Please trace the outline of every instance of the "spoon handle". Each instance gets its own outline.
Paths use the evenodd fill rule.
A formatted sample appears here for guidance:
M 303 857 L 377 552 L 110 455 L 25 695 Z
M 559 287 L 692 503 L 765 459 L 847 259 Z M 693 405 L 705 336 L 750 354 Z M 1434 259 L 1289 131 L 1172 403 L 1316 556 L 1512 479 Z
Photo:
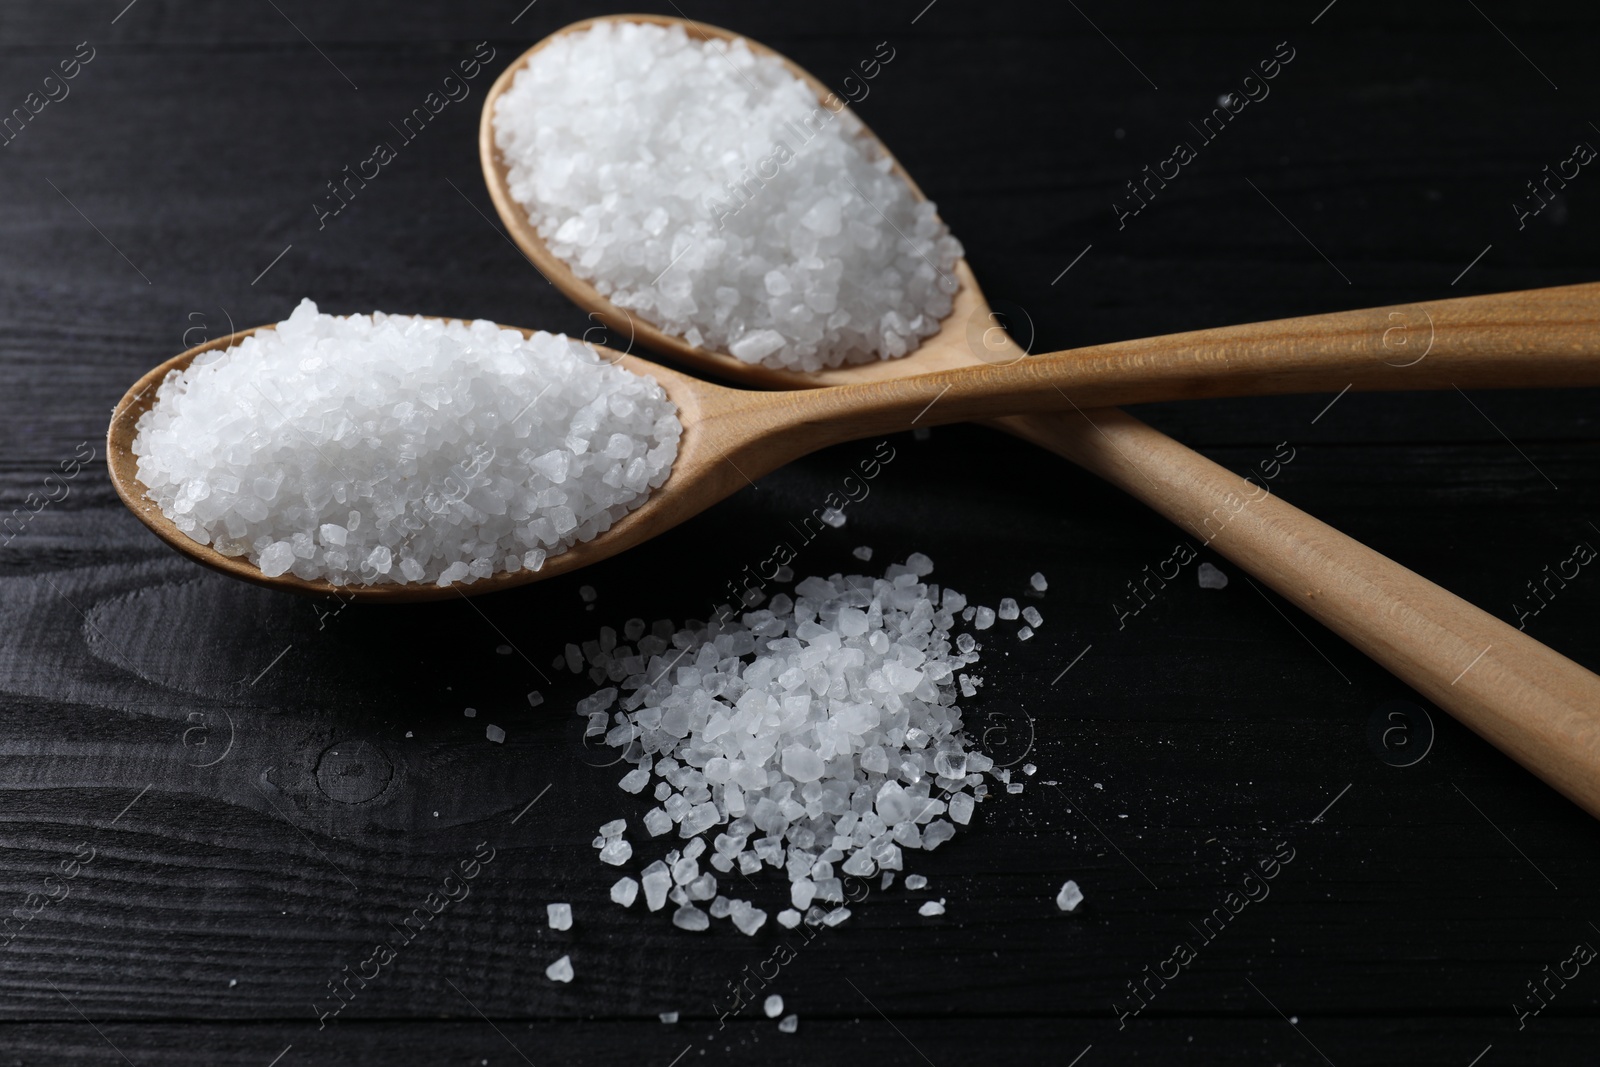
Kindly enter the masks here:
M 889 429 L 916 415 L 924 425 L 1036 412 L 1208 397 L 1322 392 L 1505 387 L 1600 386 L 1600 282 L 1579 285 L 1343 312 L 1201 330 L 1023 358 L 1020 350 L 1004 364 L 977 365 L 837 389 L 830 407 L 851 419 Z
M 1133 495 L 1192 535 L 1195 547 L 1206 543 L 1339 635 L 1594 816 L 1600 817 L 1600 677 L 1514 628 L 1225 469 L 1125 413 L 1109 408 L 1066 417 L 1000 419 L 996 425 L 1061 455 Z

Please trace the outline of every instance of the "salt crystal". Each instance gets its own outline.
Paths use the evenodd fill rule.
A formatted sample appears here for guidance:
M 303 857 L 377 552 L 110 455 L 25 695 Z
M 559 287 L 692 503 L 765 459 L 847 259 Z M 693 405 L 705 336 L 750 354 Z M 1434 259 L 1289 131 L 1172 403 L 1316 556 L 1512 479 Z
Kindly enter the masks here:
M 852 550 L 852 555 L 856 558 L 864 562 L 871 560 L 873 552 L 871 546 L 859 546 Z
M 599 829 L 599 835 L 608 840 L 620 837 L 626 832 L 626 819 L 618 818 L 601 825 Z
M 779 924 L 788 929 L 794 929 L 800 924 L 801 918 L 801 913 L 791 908 L 787 908 L 780 911 L 776 917 Z
M 942 915 L 946 912 L 942 898 L 940 901 L 926 901 L 919 907 L 918 911 L 919 915 L 926 917 L 932 917 Z
M 1022 609 L 1022 616 L 1028 625 L 1036 629 L 1042 625 L 1042 616 L 1036 607 L 1030 605 Z
M 1008 794 L 1020 794 L 1025 790 L 1022 782 L 1014 782 L 1006 784 L 1006 790 Z
M 602 862 L 615 866 L 619 866 L 627 862 L 632 856 L 632 845 L 624 839 L 619 839 L 609 841 L 599 852 L 599 857 Z
M 679 1020 L 679 1012 L 675 1011 L 659 1012 L 659 1019 L 661 1023 L 669 1025 L 676 1024 Z
M 472 718 L 476 717 L 477 713 L 476 708 L 468 707 L 463 710 L 464 717 Z
M 768 1018 L 776 1018 L 783 1014 L 784 1003 L 783 996 L 776 994 L 771 994 L 765 1000 L 763 1006 L 763 1011 Z
M 911 874 L 906 877 L 905 882 L 906 888 L 912 890 L 919 890 L 925 888 L 928 883 L 927 878 L 920 874 Z
M 791 1014 L 784 1017 L 778 1024 L 777 1028 L 781 1033 L 791 1034 L 796 1032 L 798 1027 L 798 1018 L 797 1014 Z
M 550 980 L 563 983 L 571 983 L 575 973 L 569 955 L 564 955 L 546 968 L 546 975 Z
M 571 928 L 572 922 L 572 910 L 569 903 L 552 903 L 547 906 L 549 928 L 556 930 L 567 930 Z
M 1040 572 L 1035 572 L 1030 579 L 1030 585 L 1033 590 L 1041 593 L 1046 591 L 1048 587 L 1048 583 L 1045 576 Z
M 496 743 L 502 743 L 505 739 L 506 735 L 504 730 L 498 726 L 493 724 L 488 724 L 486 728 L 486 736 L 489 741 Z
M 631 907 L 637 897 L 639 889 L 639 883 L 633 878 L 629 876 L 624 876 L 611 886 L 610 895 L 612 901 L 624 907 Z
M 848 907 L 840 907 L 828 912 L 824 919 L 824 924 L 830 927 L 834 927 L 840 925 L 850 917 L 852 913 Z
M 636 768 L 623 777 L 619 782 L 619 787 L 628 793 L 638 794 L 648 785 L 650 778 L 650 772 L 642 768 Z
M 821 521 L 834 528 L 841 528 L 847 523 L 847 517 L 842 509 L 830 507 L 823 510 L 820 514 Z
M 1019 640 L 1024 641 L 1030 640 L 1034 635 L 1034 631 L 1031 627 L 1024 625 L 1018 629 L 1018 636 Z
M 735 926 L 743 933 L 749 936 L 754 936 L 768 918 L 767 911 L 754 907 L 745 901 L 733 901 L 730 908 L 730 917 Z
M 579 587 L 580 599 L 585 603 L 594 603 L 597 598 L 597 591 L 593 586 L 585 584 Z
M 527 693 L 527 701 L 530 707 L 536 707 L 541 705 L 544 701 L 542 694 L 536 690 Z
M 645 894 L 648 910 L 653 912 L 659 910 L 665 905 L 668 892 L 672 885 L 672 878 L 665 864 L 657 861 L 643 871 L 641 877 L 641 885 Z
M 973 625 L 976 630 L 986 630 L 993 626 L 996 616 L 995 610 L 987 607 L 978 607 Z
M 1084 895 L 1074 880 L 1068 880 L 1062 886 L 1056 897 L 1056 904 L 1063 912 L 1073 912 L 1084 899 Z
M 1199 587 L 1206 589 L 1221 589 L 1226 587 L 1229 580 L 1227 574 L 1208 562 L 1202 562 L 1199 566 L 1197 572 Z
M 694 932 L 699 932 L 708 929 L 710 924 L 710 919 L 706 913 L 690 904 L 684 904 L 675 911 L 672 917 L 673 924 L 679 928 Z
M 1005 621 L 1009 621 L 1017 619 L 1019 615 L 1018 602 L 1013 598 L 1007 597 L 1001 599 L 998 611 L 998 619 Z

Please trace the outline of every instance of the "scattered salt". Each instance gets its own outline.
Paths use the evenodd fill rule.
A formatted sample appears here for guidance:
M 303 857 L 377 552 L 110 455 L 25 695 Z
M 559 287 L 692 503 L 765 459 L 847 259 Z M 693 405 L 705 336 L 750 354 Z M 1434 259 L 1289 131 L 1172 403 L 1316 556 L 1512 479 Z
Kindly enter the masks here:
M 1030 605 L 1022 609 L 1021 613 L 1023 618 L 1029 626 L 1036 629 L 1042 625 L 1042 615 L 1035 606 Z
M 922 904 L 918 910 L 919 915 L 926 917 L 933 917 L 945 914 L 945 908 L 943 898 L 939 901 L 927 901 Z
M 1073 912 L 1084 899 L 1084 895 L 1074 880 L 1068 880 L 1062 886 L 1056 897 L 1056 904 L 1063 912 Z
M 610 895 L 612 901 L 624 907 L 631 907 L 637 897 L 639 890 L 639 883 L 633 878 L 629 876 L 624 876 L 611 886 Z
M 1197 569 L 1197 574 L 1199 586 L 1204 589 L 1222 589 L 1228 585 L 1228 575 L 1208 562 L 1202 562 Z
M 476 708 L 466 707 L 463 712 L 464 716 L 470 718 L 475 718 L 477 714 Z
M 624 22 L 558 35 L 535 53 L 497 102 L 492 119 L 495 142 L 508 166 L 508 187 L 554 254 L 618 305 L 670 333 L 748 362 L 805 370 L 904 356 L 937 330 L 957 287 L 952 269 L 962 250 L 929 203 L 920 201 L 837 96 L 823 103 L 776 58 L 754 55 L 745 42 L 700 42 L 679 28 Z
M 797 1014 L 791 1014 L 786 1016 L 779 1022 L 777 1027 L 780 1032 L 792 1034 L 796 1032 L 798 1027 L 798 1018 Z
M 830 507 L 823 510 L 820 514 L 820 519 L 829 526 L 836 528 L 841 528 L 847 523 L 847 517 L 842 509 Z
M 801 920 L 801 913 L 791 908 L 787 908 L 779 912 L 776 918 L 779 924 L 788 929 L 793 929 L 799 925 Z
M 997 615 L 1000 620 L 1009 621 L 1017 619 L 1019 615 L 1018 602 L 1013 598 L 1007 597 L 1001 599 Z
M 669 1025 L 676 1024 L 679 1020 L 679 1012 L 675 1011 L 659 1012 L 659 1019 L 661 1023 Z
M 973 625 L 976 630 L 987 630 L 993 626 L 996 616 L 995 610 L 987 607 L 977 607 Z
M 1024 625 L 1018 629 L 1018 636 L 1019 640 L 1024 641 L 1030 640 L 1034 635 L 1034 630 L 1029 626 Z
M 907 875 L 905 882 L 906 888 L 912 890 L 919 890 L 925 888 L 928 883 L 928 879 L 924 876 L 920 874 Z
M 782 996 L 777 994 L 771 994 L 765 1000 L 763 1006 L 764 1013 L 769 1018 L 776 1018 L 783 1013 L 784 1003 Z
M 871 547 L 863 545 L 853 549 L 852 554 L 855 558 L 864 562 L 870 561 L 872 557 L 873 551 Z
M 496 743 L 503 743 L 506 736 L 505 731 L 499 726 L 492 724 L 488 724 L 486 728 L 486 736 L 489 741 Z
M 571 928 L 572 922 L 572 910 L 569 903 L 553 903 L 547 905 L 548 921 L 549 927 L 554 930 L 567 930 Z
M 1046 591 L 1048 587 L 1048 583 L 1045 576 L 1040 572 L 1035 572 L 1030 579 L 1030 585 L 1033 590 L 1041 593 Z
M 564 955 L 546 968 L 546 975 L 550 980 L 563 983 L 570 983 L 574 976 L 574 970 L 569 955 Z
M 530 707 L 536 707 L 541 705 L 544 701 L 542 694 L 536 690 L 528 693 L 526 698 Z
M 672 923 L 680 929 L 697 932 L 709 929 L 710 919 L 706 913 L 690 904 L 684 904 L 672 915 Z

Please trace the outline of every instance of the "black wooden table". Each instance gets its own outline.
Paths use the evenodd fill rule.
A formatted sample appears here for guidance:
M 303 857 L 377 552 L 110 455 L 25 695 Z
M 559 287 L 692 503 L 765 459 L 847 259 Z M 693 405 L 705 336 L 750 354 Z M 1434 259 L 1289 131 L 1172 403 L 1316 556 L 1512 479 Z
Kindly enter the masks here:
M 429 312 L 582 332 L 588 325 L 513 249 L 494 220 L 475 156 L 478 108 L 490 78 L 538 37 L 603 8 L 557 0 L 364 5 L 293 0 L 55 0 L 0 7 L 0 332 L 0 815 L 1 844 L 0 1064 L 401 1064 L 1019 1063 L 1574 1064 L 1595 1062 L 1600 974 L 1571 960 L 1600 942 L 1592 820 L 1219 557 L 1227 588 L 1201 589 L 1193 567 L 1121 627 L 1112 607 L 1129 579 L 1169 556 L 1179 531 L 1077 469 L 978 427 L 899 435 L 870 496 L 799 555 L 801 574 L 859 569 L 851 549 L 872 545 L 875 566 L 923 550 L 944 582 L 992 604 L 1040 569 L 1051 579 L 1036 640 L 992 639 L 969 723 L 1005 762 L 1037 764 L 1021 795 L 998 795 L 951 845 L 911 862 L 930 888 L 875 892 L 836 930 L 691 935 L 606 899 L 616 873 L 588 844 L 603 820 L 643 814 L 570 710 L 588 684 L 550 665 L 563 646 L 629 619 L 703 617 L 723 586 L 825 498 L 873 443 L 837 447 L 775 474 L 663 539 L 588 572 L 470 603 L 338 610 L 206 574 L 164 548 L 120 506 L 106 481 L 101 437 L 111 404 L 144 369 L 201 339 L 283 317 L 304 294 L 331 310 Z M 1527 188 L 1600 137 L 1594 6 L 1550 3 L 982 3 L 960 0 L 763 5 L 681 0 L 686 15 L 751 33 L 837 85 L 886 40 L 896 53 L 858 105 L 963 238 L 978 277 L 1037 351 L 1232 322 L 1595 279 L 1600 179 L 1589 166 L 1540 201 Z M 1237 471 L 1290 447 L 1280 495 L 1504 618 L 1582 542 L 1600 545 L 1595 391 L 1445 393 L 1166 404 L 1139 413 Z M 331 993 L 467 856 L 493 849 L 464 898 L 440 911 L 337 1017 L 318 1023 Z M 1600 577 L 1587 568 L 1524 622 L 1531 634 L 1590 667 L 1600 666 Z M 1256 96 L 1139 212 L 1126 189 L 1232 92 Z M 403 144 L 394 129 L 464 59 L 493 50 L 482 76 Z M 801 1020 L 787 1035 L 756 1006 L 728 1013 L 730 986 L 758 974 Z M 326 184 L 392 141 L 398 156 L 334 216 Z M 1227 924 L 1206 920 L 1261 859 L 1279 854 L 1275 874 Z M 1088 894 L 1078 915 L 1062 916 L 1051 898 L 1069 876 Z M 571 931 L 546 927 L 551 901 L 573 902 Z M 1266 96 L 1245 75 L 1287 55 Z M 543 971 L 566 953 L 578 977 L 558 986 Z M 786 887 L 769 877 L 754 895 L 775 911 Z M 920 918 L 919 902 L 943 897 L 944 917 Z

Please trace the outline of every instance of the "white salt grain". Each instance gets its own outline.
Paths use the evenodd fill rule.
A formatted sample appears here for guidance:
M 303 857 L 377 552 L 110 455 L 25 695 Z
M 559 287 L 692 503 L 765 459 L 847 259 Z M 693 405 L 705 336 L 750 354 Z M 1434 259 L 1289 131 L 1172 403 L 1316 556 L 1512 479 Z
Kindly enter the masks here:
M 995 610 L 987 607 L 977 607 L 973 625 L 976 630 L 987 630 L 993 626 L 996 616 Z
M 940 901 L 926 901 L 919 907 L 918 911 L 919 915 L 926 917 L 933 917 L 942 915 L 946 912 L 942 898 Z
M 679 1020 L 679 1012 L 675 1011 L 661 1012 L 658 1017 L 661 1023 L 669 1025 L 676 1024 Z
M 912 890 L 919 890 L 925 888 L 928 883 L 928 879 L 924 876 L 920 874 L 907 875 L 905 882 L 906 888 Z
M 1042 625 L 1042 615 L 1035 606 L 1030 605 L 1022 609 L 1021 613 L 1023 618 L 1029 626 L 1036 629 Z
M 674 406 L 656 381 L 606 363 L 587 344 L 540 332 L 529 338 L 484 321 L 470 323 L 378 314 L 343 317 L 323 315 L 306 299 L 288 319 L 167 375 L 139 423 L 132 448 L 147 495 L 183 534 L 227 556 L 248 558 L 270 578 L 286 574 L 344 585 L 465 583 L 530 566 L 605 531 L 667 480 L 682 430 Z M 618 448 L 590 448 L 590 442 L 618 442 Z
M 999 620 L 1008 621 L 1017 619 L 1019 615 L 1018 602 L 1013 598 L 1007 597 L 1001 599 L 997 613 Z
M 1018 636 L 1019 640 L 1024 641 L 1030 640 L 1034 635 L 1034 631 L 1030 626 L 1024 625 L 1018 629 Z
M 505 739 L 506 735 L 504 730 L 498 726 L 493 724 L 486 725 L 486 736 L 489 741 L 496 743 L 503 743 Z
M 1197 569 L 1198 585 L 1204 589 L 1221 589 L 1227 587 L 1229 579 L 1226 574 L 1208 562 L 1202 562 Z
M 710 919 L 706 913 L 690 904 L 683 904 L 673 915 L 672 920 L 673 924 L 681 929 L 694 932 L 699 932 L 708 929 L 710 924 Z
M 550 980 L 563 983 L 570 983 L 574 976 L 574 970 L 569 955 L 565 955 L 548 966 L 545 973 Z
M 864 562 L 870 561 L 872 557 L 873 551 L 871 547 L 863 545 L 852 550 L 852 554 L 855 558 Z
M 790 1014 L 782 1019 L 778 1024 L 778 1030 L 784 1033 L 791 1034 L 796 1032 L 798 1027 L 798 1018 L 797 1014 Z
M 1048 583 L 1045 576 L 1040 572 L 1035 572 L 1030 579 L 1030 585 L 1033 590 L 1041 593 L 1046 591 L 1048 587 Z
M 763 1006 L 764 1013 L 769 1018 L 776 1018 L 783 1014 L 784 1004 L 783 996 L 776 994 L 771 994 L 765 1000 Z
M 611 886 L 610 895 L 612 901 L 626 908 L 631 906 L 637 898 L 639 890 L 639 883 L 630 876 L 624 876 Z
M 680 27 L 604 22 L 588 30 L 556 36 L 536 53 L 497 102 L 492 120 L 496 145 L 508 166 L 508 187 L 554 254 L 618 305 L 669 333 L 748 362 L 804 370 L 904 356 L 937 330 L 957 287 L 952 268 L 962 249 L 927 202 L 920 202 L 835 95 L 822 102 L 776 58 L 754 56 L 746 44 L 692 41 Z
M 821 521 L 834 528 L 841 528 L 847 523 L 847 517 L 843 510 L 836 508 L 830 507 L 824 509 L 820 514 Z
M 781 910 L 776 917 L 779 924 L 788 929 L 794 929 L 800 924 L 801 918 L 801 913 L 791 908 Z
M 569 903 L 554 903 L 547 905 L 548 923 L 549 927 L 554 930 L 569 930 L 572 925 L 572 910 Z
M 1084 895 L 1074 880 L 1068 880 L 1062 886 L 1056 897 L 1056 904 L 1063 912 L 1072 912 L 1084 900 Z
M 542 694 L 536 690 L 528 693 L 526 698 L 530 707 L 536 707 L 541 705 L 544 701 Z

